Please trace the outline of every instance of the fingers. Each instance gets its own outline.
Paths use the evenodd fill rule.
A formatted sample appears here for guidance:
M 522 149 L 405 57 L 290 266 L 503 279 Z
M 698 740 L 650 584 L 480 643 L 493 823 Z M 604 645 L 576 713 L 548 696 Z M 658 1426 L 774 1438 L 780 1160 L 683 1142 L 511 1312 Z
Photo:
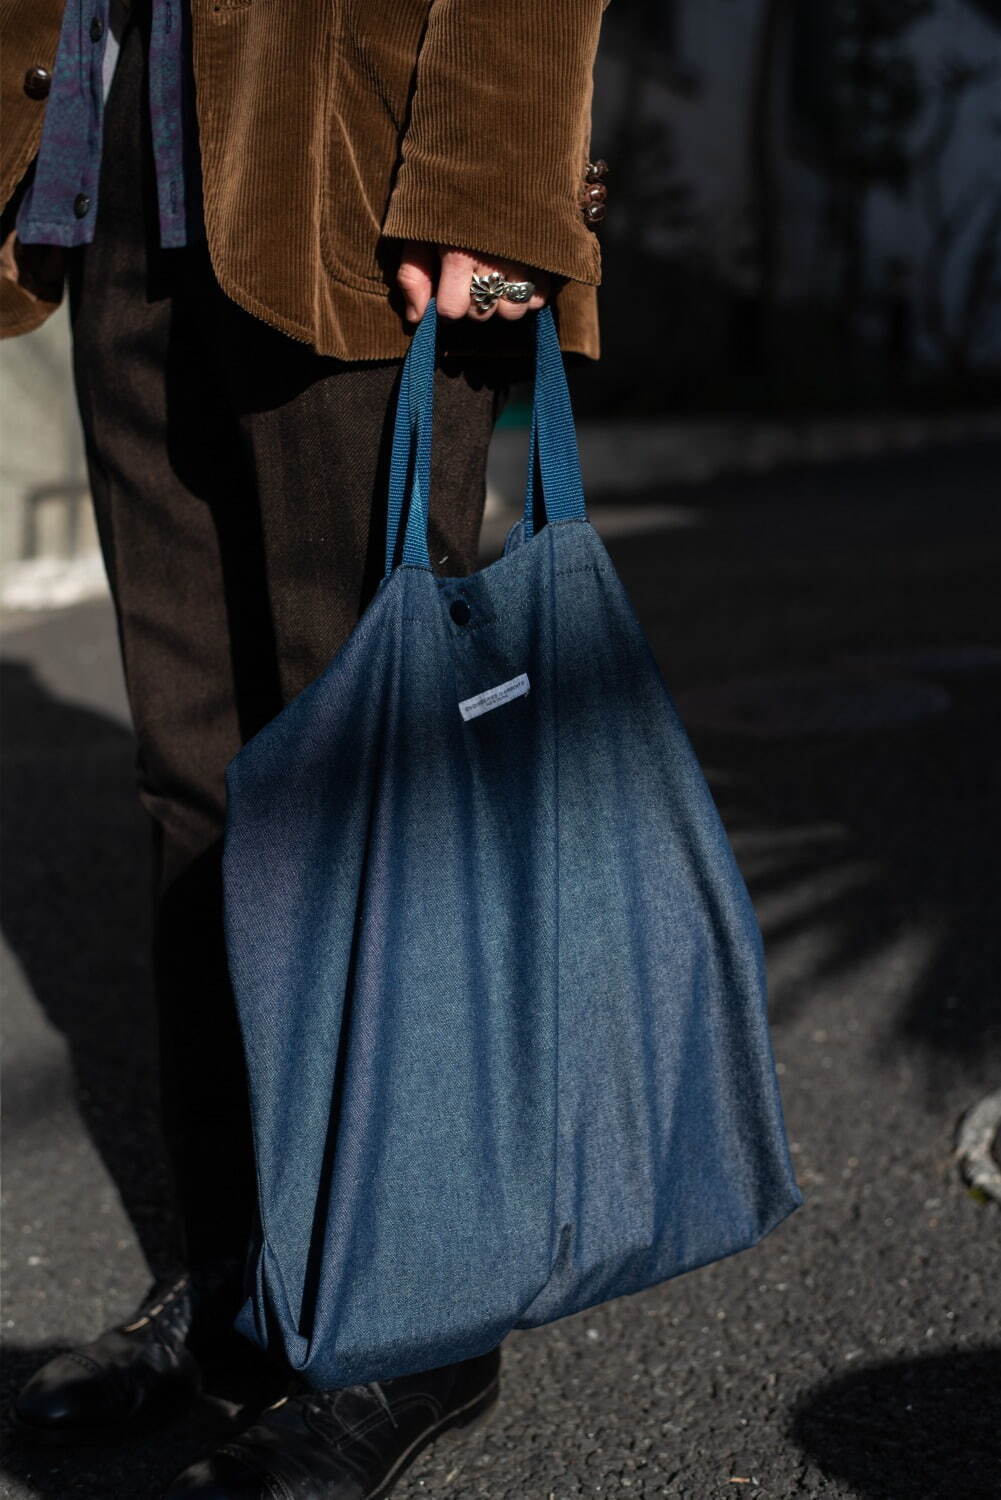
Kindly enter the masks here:
M 413 324 L 421 320 L 432 295 L 436 296 L 438 309 L 442 316 L 453 319 L 468 317 L 480 323 L 496 315 L 507 321 L 515 321 L 544 306 L 550 296 L 551 280 L 549 274 L 514 262 L 482 257 L 463 250 L 410 241 L 404 244 L 396 279 L 404 298 L 407 320 Z M 536 290 L 527 302 L 517 303 L 502 297 L 483 310 L 471 298 L 471 283 L 474 275 L 487 276 L 496 271 L 508 282 L 532 281 Z
M 477 260 L 469 253 L 458 250 L 442 249 L 440 253 L 441 268 L 437 293 L 437 305 L 440 313 L 447 318 L 459 318 L 470 315 L 481 321 L 490 314 L 481 313 L 472 303 L 470 293 L 471 279 L 477 268 Z
M 536 289 L 529 301 L 522 303 L 514 303 L 503 298 L 496 304 L 498 316 L 506 320 L 516 320 L 522 318 L 528 311 L 538 311 L 548 300 L 550 285 L 550 278 L 548 273 L 509 263 L 499 263 L 505 279 L 511 281 L 532 281 Z
M 404 246 L 397 275 L 397 282 L 404 297 L 407 321 L 417 323 L 422 318 L 433 292 L 438 255 L 435 246 L 414 241 L 407 241 Z
M 479 323 L 497 315 L 508 321 L 520 320 L 528 311 L 537 311 L 548 299 L 550 288 L 549 274 L 510 261 L 484 258 L 465 251 L 440 247 L 440 271 L 437 295 L 438 310 L 444 317 L 457 318 L 468 316 Z M 507 282 L 532 281 L 536 289 L 529 302 L 517 303 L 501 298 L 483 311 L 471 299 L 471 282 L 474 275 L 484 276 L 498 271 Z

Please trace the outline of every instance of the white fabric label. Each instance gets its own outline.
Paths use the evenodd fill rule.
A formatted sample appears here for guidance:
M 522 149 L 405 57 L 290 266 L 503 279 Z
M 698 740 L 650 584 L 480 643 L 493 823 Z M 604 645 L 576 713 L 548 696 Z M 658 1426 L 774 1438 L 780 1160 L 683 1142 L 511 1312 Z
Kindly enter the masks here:
M 526 674 L 522 674 L 512 679 L 465 700 L 459 702 L 459 709 L 463 719 L 467 721 L 504 704 L 517 697 L 525 695 L 529 692 L 529 680 Z

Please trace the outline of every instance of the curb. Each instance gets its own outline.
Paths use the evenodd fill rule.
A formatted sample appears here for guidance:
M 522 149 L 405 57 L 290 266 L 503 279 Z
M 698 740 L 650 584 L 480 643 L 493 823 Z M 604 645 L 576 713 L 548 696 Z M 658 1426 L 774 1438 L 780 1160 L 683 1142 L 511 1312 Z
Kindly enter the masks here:
M 582 422 L 578 428 L 578 442 L 587 493 L 591 499 L 640 492 L 657 485 L 696 485 L 726 476 L 762 474 L 786 468 L 908 454 L 959 443 L 1001 440 L 1001 415 L 987 410 L 937 416 L 899 415 L 865 418 L 823 418 L 767 422 L 748 420 Z M 519 505 L 523 490 L 528 430 L 510 427 L 497 431 L 490 448 L 490 478 L 492 494 L 508 508 Z

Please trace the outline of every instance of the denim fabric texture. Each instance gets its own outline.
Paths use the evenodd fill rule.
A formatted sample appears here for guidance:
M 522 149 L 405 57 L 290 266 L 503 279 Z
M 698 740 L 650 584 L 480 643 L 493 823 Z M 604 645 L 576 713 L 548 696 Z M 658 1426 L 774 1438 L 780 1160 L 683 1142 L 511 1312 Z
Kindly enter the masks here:
M 204 240 L 188 0 L 134 0 L 130 9 L 117 0 L 67 0 L 39 150 L 33 175 L 17 212 L 17 234 L 23 244 L 43 243 L 70 247 L 94 240 L 101 171 L 104 110 L 126 25 L 143 25 L 148 31 L 148 120 L 156 169 L 161 248 L 174 248 Z
M 770 1044 L 760 933 L 708 788 L 621 582 L 585 513 L 563 367 L 549 310 L 539 314 L 535 425 L 539 477 L 500 560 L 466 579 L 437 578 L 425 545 L 434 305 L 417 332 L 401 385 L 389 515 L 388 574 L 352 635 L 323 672 L 229 762 L 224 865 L 226 939 L 249 1072 L 259 1195 L 259 1230 L 240 1327 L 321 1388 L 392 1377 L 484 1353 L 514 1327 L 529 1328 L 650 1285 L 752 1245 L 801 1202 L 790 1165 Z M 466 721 L 458 704 L 526 674 L 530 690 Z

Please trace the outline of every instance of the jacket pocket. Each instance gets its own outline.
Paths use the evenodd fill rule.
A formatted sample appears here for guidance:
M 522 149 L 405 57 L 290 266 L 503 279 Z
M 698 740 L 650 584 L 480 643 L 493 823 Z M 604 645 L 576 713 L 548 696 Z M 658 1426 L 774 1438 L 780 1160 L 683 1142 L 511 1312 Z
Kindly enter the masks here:
M 419 47 L 420 29 L 415 27 L 411 51 L 406 14 L 395 22 L 355 21 L 353 6 L 343 5 L 328 37 L 327 102 L 323 147 L 321 203 L 321 251 L 326 271 L 336 281 L 383 296 L 392 279 L 394 251 L 382 241 L 382 228 L 399 160 L 408 96 Z

